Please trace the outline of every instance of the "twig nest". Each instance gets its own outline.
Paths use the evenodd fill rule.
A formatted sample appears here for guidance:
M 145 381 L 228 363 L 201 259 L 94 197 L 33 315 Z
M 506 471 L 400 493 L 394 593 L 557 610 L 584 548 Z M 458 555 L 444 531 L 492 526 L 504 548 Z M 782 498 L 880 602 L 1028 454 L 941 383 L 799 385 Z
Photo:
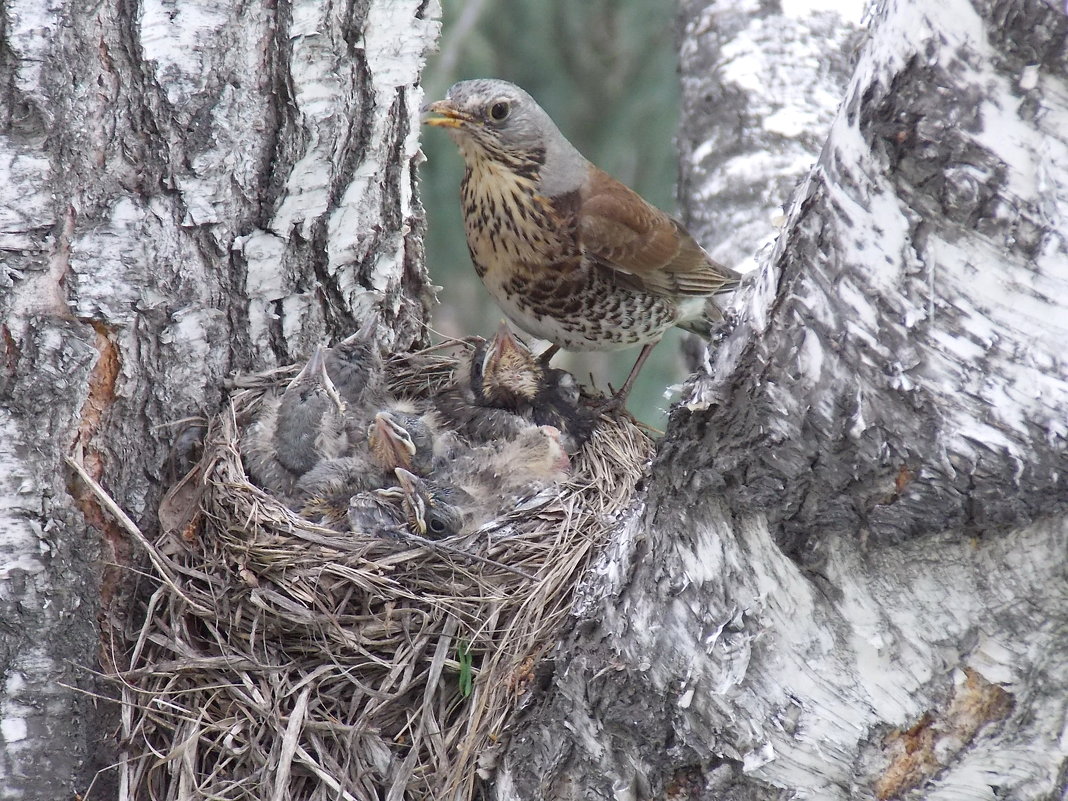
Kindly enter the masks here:
M 480 769 L 485 776 L 542 657 L 552 648 L 589 562 L 627 506 L 652 450 L 650 440 L 630 420 L 601 418 L 564 479 L 514 503 L 479 527 L 435 543 L 380 531 L 336 530 L 305 519 L 289 504 L 250 482 L 241 458 L 242 426 L 298 372 L 296 367 L 244 378 L 226 410 L 210 422 L 202 461 L 161 507 L 162 533 L 154 545 L 157 569 L 138 630 L 132 632 L 120 681 L 123 703 L 124 780 L 132 797 L 159 800 L 200 798 L 293 799 L 465 799 L 473 797 Z M 384 367 L 392 393 L 419 403 L 448 387 L 464 357 L 436 355 L 389 360 Z

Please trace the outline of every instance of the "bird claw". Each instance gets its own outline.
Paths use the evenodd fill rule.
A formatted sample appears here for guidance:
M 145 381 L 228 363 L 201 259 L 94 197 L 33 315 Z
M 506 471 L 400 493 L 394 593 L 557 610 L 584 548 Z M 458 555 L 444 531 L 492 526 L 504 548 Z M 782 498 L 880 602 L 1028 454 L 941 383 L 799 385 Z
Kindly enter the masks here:
M 608 398 L 592 407 L 595 414 L 608 416 L 612 413 L 621 411 L 625 412 L 625 398 L 616 393 L 612 393 Z

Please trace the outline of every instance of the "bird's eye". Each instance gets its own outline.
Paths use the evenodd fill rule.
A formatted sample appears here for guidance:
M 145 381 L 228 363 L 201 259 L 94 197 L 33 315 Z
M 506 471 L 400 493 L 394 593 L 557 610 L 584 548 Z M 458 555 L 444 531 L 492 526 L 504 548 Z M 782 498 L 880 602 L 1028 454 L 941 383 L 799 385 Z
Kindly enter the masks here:
M 438 518 L 432 518 L 427 521 L 430 532 L 437 535 L 441 535 L 447 532 L 447 526 L 445 522 Z
M 495 121 L 500 122 L 506 119 L 510 111 L 510 107 L 508 103 L 504 101 L 498 101 L 493 103 L 489 111 L 490 117 Z

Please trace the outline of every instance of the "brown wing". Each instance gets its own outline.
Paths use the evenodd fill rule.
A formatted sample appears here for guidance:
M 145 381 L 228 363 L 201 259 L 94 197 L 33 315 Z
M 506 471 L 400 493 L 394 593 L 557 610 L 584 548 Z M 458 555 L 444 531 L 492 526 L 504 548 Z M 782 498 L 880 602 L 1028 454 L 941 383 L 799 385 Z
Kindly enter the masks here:
M 625 185 L 599 170 L 594 170 L 588 184 L 580 193 L 579 203 L 574 211 L 578 217 L 576 228 L 581 247 L 586 254 L 618 272 L 621 282 L 659 295 L 711 295 L 734 288 L 738 282 L 739 274 L 711 260 L 680 223 L 648 203 Z

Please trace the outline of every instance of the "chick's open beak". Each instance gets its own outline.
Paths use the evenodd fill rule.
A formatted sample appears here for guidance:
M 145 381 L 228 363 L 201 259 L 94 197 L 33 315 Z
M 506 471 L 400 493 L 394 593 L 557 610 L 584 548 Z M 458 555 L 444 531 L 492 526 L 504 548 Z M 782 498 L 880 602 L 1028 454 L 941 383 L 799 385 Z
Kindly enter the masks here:
M 324 389 L 327 395 L 337 407 L 338 411 L 343 413 L 345 409 L 345 404 L 326 370 L 326 349 L 319 344 L 313 351 L 307 363 L 293 380 L 294 382 L 301 381 L 317 381 Z
M 454 128 L 459 128 L 468 120 L 468 116 L 446 99 L 430 103 L 422 108 L 423 112 L 439 116 L 432 116 L 423 120 L 424 124 L 437 127 Z
M 517 361 L 529 356 L 529 352 L 517 339 L 508 326 L 506 322 L 502 320 L 499 325 L 492 344 L 493 353 L 495 361 Z
M 488 379 L 492 377 L 499 381 L 502 374 L 510 368 L 520 370 L 532 363 L 530 353 L 521 345 L 503 320 L 502 320 L 494 337 L 483 359 L 483 374 Z
M 409 433 L 387 412 L 378 412 L 369 427 L 368 436 L 368 443 L 372 453 L 380 465 L 387 468 L 410 467 L 416 448 Z

